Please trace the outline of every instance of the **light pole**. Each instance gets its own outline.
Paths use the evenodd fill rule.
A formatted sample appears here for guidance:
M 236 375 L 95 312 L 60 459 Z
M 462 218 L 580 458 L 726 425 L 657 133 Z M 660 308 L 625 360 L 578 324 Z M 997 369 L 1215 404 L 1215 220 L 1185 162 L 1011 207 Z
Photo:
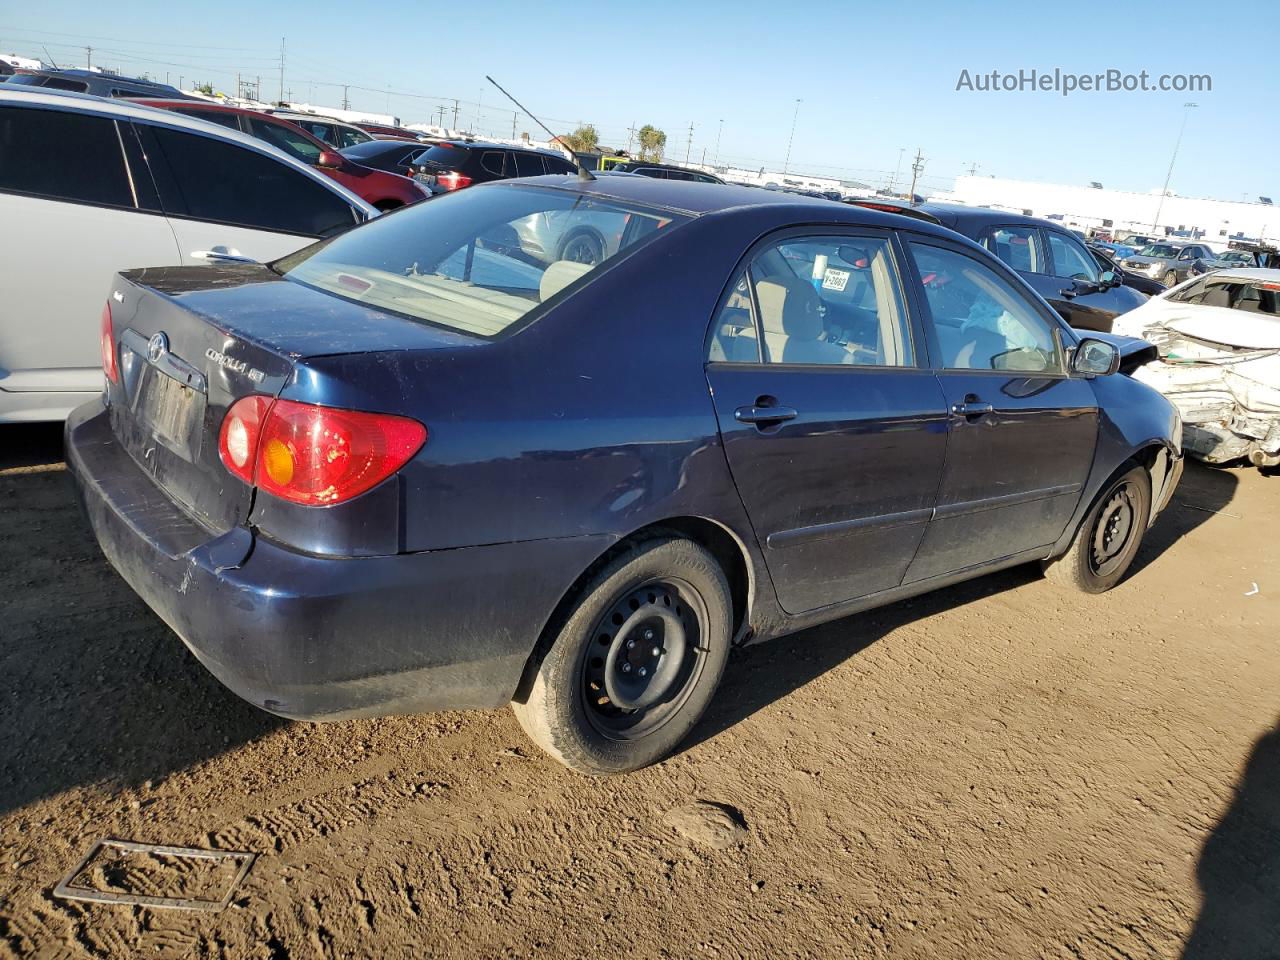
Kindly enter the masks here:
M 896 188 L 896 182 L 901 170 L 902 159 L 905 152 L 905 148 L 900 148 L 898 162 L 892 179 L 889 185 L 889 191 L 892 196 Z
M 1177 155 L 1189 115 L 1189 110 L 1199 105 L 1190 101 L 1183 104 L 1184 113 L 1171 158 L 1163 188 L 1161 192 L 1151 229 L 1153 233 L 1156 231 L 1164 200 L 1168 192 L 1169 186 Z
M 789 138 L 783 173 L 788 173 L 789 163 L 799 107 L 802 102 L 798 97 L 795 101 L 796 106 L 793 115 L 793 121 Z

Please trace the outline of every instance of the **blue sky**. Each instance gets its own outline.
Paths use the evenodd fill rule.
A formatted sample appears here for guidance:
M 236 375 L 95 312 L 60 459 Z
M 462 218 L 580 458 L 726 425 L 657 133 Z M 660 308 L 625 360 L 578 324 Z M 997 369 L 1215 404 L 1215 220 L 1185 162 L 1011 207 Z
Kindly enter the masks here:
M 926 159 L 924 186 L 942 187 L 975 164 L 981 174 L 1148 191 L 1162 185 L 1187 100 L 1194 102 L 1170 187 L 1179 194 L 1233 199 L 1280 196 L 1274 111 L 1280 86 L 1274 51 L 1280 4 L 1235 0 L 1226 8 L 1168 0 L 1156 4 L 912 3 L 646 2 L 403 4 L 281 0 L 238 13 L 232 7 L 139 0 L 109 5 L 83 0 L 48 0 L 0 12 L 0 49 L 84 65 L 86 43 L 95 46 L 94 63 L 136 73 L 212 80 L 219 89 L 234 90 L 236 72 L 262 79 L 263 93 L 276 97 L 280 40 L 286 38 L 285 86 L 296 98 L 337 105 L 347 82 L 352 106 L 425 122 L 459 98 L 461 125 L 510 136 L 513 112 L 483 78 L 489 72 L 561 133 L 580 121 L 595 123 L 607 144 L 625 145 L 629 125 L 651 123 L 667 131 L 669 159 L 715 159 L 743 166 L 781 168 L 797 99 L 801 98 L 790 169 L 881 183 L 920 148 Z M 973 73 L 1056 69 L 1082 74 L 1105 71 L 1210 74 L 1212 93 L 980 93 L 955 90 L 962 68 Z

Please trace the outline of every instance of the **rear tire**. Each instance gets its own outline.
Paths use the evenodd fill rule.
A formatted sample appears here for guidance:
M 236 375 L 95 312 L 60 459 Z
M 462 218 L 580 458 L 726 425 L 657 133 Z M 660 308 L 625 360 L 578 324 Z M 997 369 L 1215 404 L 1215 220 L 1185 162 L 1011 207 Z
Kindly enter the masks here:
M 1144 467 L 1134 466 L 1108 483 L 1083 520 L 1067 552 L 1058 558 L 1043 562 L 1042 567 L 1047 578 L 1059 584 L 1089 593 L 1105 592 L 1118 584 L 1127 572 L 1141 545 L 1149 521 L 1151 498 L 1150 476 Z
M 731 642 L 732 602 L 726 577 L 710 553 L 692 541 L 674 536 L 636 542 L 605 564 L 589 580 L 535 670 L 526 700 L 512 702 L 514 714 L 532 741 L 564 765 L 580 773 L 599 776 L 634 771 L 665 758 L 697 723 L 710 701 L 722 675 Z
M 604 247 L 599 238 L 592 233 L 583 231 L 571 235 L 562 243 L 559 253 L 558 259 L 591 265 L 599 264 L 604 258 Z

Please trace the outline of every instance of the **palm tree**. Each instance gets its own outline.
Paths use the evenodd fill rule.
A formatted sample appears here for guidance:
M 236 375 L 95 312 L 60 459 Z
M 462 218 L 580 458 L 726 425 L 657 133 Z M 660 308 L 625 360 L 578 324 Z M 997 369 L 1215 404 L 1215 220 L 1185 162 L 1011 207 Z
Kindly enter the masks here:
M 578 127 L 573 133 L 564 135 L 558 139 L 574 152 L 593 152 L 598 148 L 599 140 L 598 133 L 592 124 L 586 124 Z
M 666 133 L 650 124 L 645 124 L 638 132 L 638 140 L 640 148 L 641 159 L 649 159 L 655 161 L 661 160 L 666 144 Z

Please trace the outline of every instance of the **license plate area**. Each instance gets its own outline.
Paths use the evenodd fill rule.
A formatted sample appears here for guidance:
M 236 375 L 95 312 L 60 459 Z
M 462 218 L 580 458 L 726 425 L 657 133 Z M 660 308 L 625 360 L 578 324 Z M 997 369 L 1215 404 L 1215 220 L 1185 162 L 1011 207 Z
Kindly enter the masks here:
M 139 422 L 149 428 L 155 439 L 168 449 L 184 459 L 193 462 L 199 452 L 200 430 L 205 408 L 205 398 L 203 394 L 161 371 L 151 364 L 145 364 L 141 369 L 134 407 L 135 416 Z

